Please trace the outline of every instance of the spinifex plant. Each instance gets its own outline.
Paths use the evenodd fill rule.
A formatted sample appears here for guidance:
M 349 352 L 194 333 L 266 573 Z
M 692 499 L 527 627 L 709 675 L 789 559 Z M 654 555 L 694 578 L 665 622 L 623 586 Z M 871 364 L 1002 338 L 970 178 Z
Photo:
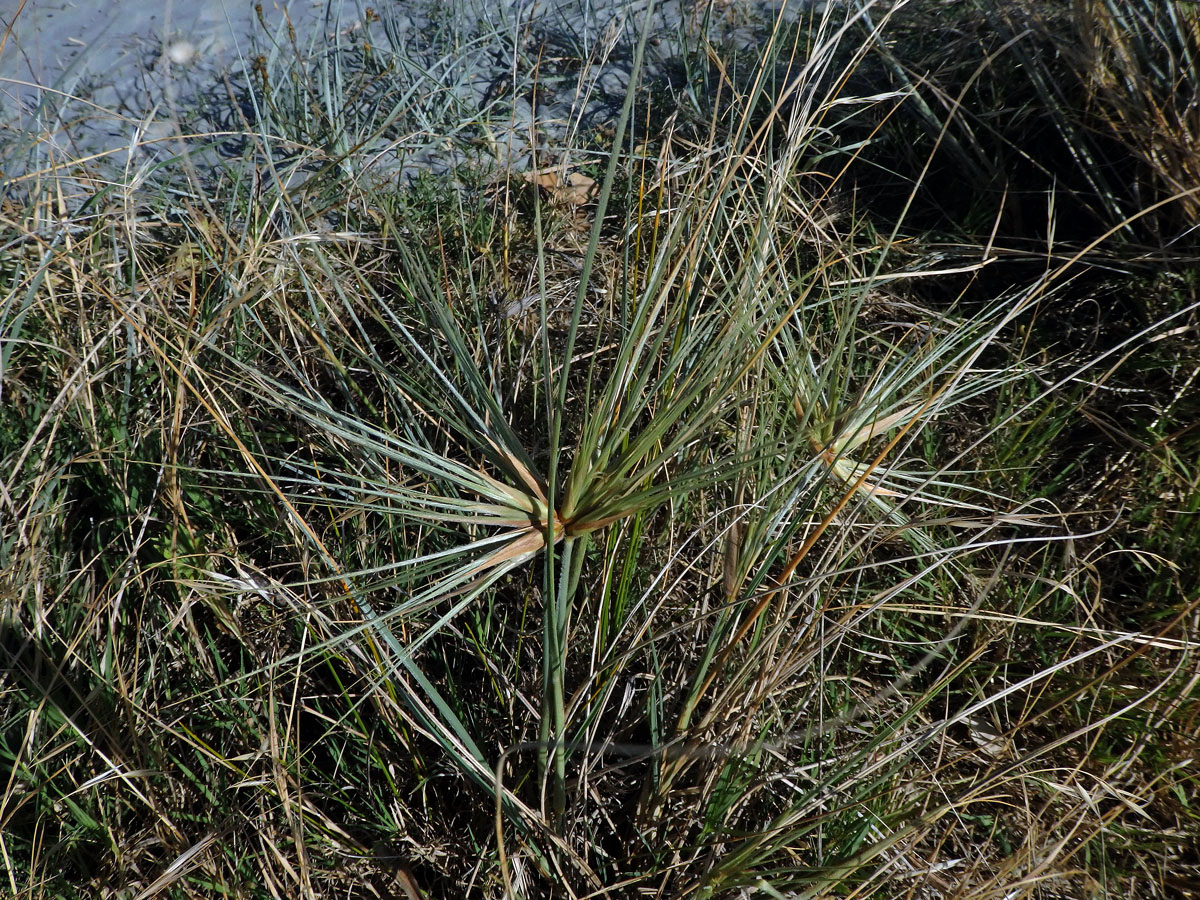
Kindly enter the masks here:
M 290 496 L 318 490 L 333 503 L 363 504 L 445 536 L 438 550 L 393 562 L 391 573 L 371 572 L 370 591 L 396 584 L 408 595 L 385 613 L 373 612 L 360 575 L 344 575 L 354 599 L 391 653 L 391 663 L 418 683 L 415 708 L 435 707 L 422 722 L 478 780 L 491 781 L 490 764 L 473 736 L 415 662 L 416 651 L 507 573 L 537 556 L 544 560 L 542 711 L 539 754 L 550 785 L 554 817 L 563 816 L 568 731 L 566 683 L 567 645 L 587 544 L 593 532 L 684 498 L 689 491 L 734 477 L 756 448 L 714 460 L 727 413 L 738 404 L 745 373 L 768 346 L 763 336 L 791 301 L 784 295 L 765 305 L 755 292 L 718 290 L 701 270 L 709 260 L 724 264 L 721 240 L 733 182 L 724 169 L 699 171 L 685 190 L 708 190 L 708 201 L 652 217 L 653 256 L 644 274 L 625 266 L 593 323 L 585 320 L 603 222 L 622 155 L 612 154 L 565 336 L 550 333 L 544 241 L 536 244 L 541 326 L 528 369 L 504 371 L 483 327 L 486 300 L 478 283 L 454 285 L 438 257 L 400 238 L 389 299 L 367 278 L 347 286 L 340 300 L 359 331 L 345 336 L 362 349 L 357 358 L 343 359 L 327 350 L 347 395 L 354 394 L 352 368 L 366 366 L 388 395 L 397 423 L 390 430 L 355 412 L 341 412 L 313 389 L 291 388 L 251 370 L 238 372 L 239 383 L 276 407 L 291 411 L 366 463 L 352 472 L 324 468 L 275 478 Z M 408 618 L 436 607 L 439 617 L 416 641 L 401 642 L 394 629 Z M 535 424 L 519 435 L 504 398 L 515 395 Z M 354 295 L 366 298 L 374 334 L 357 322 Z M 618 146 L 629 115 L 632 93 L 618 125 Z M 294 366 L 293 379 L 303 385 L 307 376 Z M 402 221 L 391 223 L 392 234 L 403 233 Z M 395 358 L 383 359 L 383 343 Z

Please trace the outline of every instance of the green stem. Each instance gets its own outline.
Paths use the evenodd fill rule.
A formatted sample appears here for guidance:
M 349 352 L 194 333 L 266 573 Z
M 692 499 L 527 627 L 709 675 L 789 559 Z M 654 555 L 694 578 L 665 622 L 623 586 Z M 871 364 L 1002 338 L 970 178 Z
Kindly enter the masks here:
M 566 537 L 558 558 L 558 582 L 554 595 L 547 604 L 543 664 L 543 713 L 539 736 L 540 741 L 539 764 L 543 778 L 550 778 L 551 818 L 556 825 L 561 823 L 565 812 L 566 799 L 565 792 L 567 747 L 566 742 L 567 722 L 565 680 L 568 635 L 574 595 L 577 591 L 587 537 Z

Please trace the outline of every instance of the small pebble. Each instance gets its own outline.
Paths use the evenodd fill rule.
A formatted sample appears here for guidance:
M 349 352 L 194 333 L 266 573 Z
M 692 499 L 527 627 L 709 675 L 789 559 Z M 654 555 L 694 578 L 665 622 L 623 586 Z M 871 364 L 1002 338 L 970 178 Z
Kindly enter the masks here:
M 191 65 L 196 59 L 198 52 L 194 44 L 186 40 L 177 40 L 170 43 L 164 48 L 163 55 L 172 64 L 183 66 Z

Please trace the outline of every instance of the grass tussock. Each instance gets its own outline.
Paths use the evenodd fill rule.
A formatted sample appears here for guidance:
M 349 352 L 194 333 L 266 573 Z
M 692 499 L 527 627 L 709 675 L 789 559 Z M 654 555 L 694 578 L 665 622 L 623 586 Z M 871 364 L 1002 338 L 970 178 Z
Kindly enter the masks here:
M 241 123 L 160 163 L 72 157 L 30 131 L 11 147 L 0 221 L 0 859 L 13 897 L 1116 897 L 1188 897 L 1197 878 L 1197 627 L 1200 477 L 1194 204 L 1200 185 L 1188 157 L 1196 47 L 1193 3 L 1100 0 L 1046 13 L 1018 36 L 1001 32 L 993 9 L 920 2 L 814 10 L 767 27 L 754 54 L 719 37 L 745 25 L 725 3 L 684 18 L 677 67 L 664 66 L 636 17 L 597 44 L 546 31 L 538 48 L 492 24 L 488 39 L 517 59 L 505 90 L 473 88 L 457 65 L 475 51 L 463 19 L 439 22 L 440 69 L 401 40 L 372 42 L 376 19 L 311 53 L 285 28 L 239 86 Z M 627 66 L 629 89 L 603 124 L 537 122 L 537 98 L 574 76 L 585 99 L 613 59 Z M 495 138 L 530 111 L 529 144 Z M 216 167 L 201 163 L 214 146 L 240 154 Z M 950 203 L 947 178 L 971 191 Z

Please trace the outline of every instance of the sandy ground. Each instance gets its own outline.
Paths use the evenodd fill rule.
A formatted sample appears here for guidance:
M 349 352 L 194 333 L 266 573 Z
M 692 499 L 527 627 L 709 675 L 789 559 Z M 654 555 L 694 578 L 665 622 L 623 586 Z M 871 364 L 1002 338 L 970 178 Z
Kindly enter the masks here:
M 331 47 L 347 47 L 362 31 L 368 4 L 347 0 L 92 0 L 9 0 L 16 13 L 0 11 L 0 136 L 0 175 L 11 177 L 46 167 L 48 161 L 91 157 L 126 169 L 140 159 L 164 159 L 178 151 L 180 134 L 244 130 L 257 125 L 249 97 L 256 57 L 300 52 L 313 61 Z M 430 97 L 439 93 L 456 114 L 484 122 L 493 146 L 510 155 L 526 152 L 533 118 L 552 141 L 567 138 L 569 130 L 602 125 L 621 105 L 629 75 L 632 45 L 646 20 L 647 0 L 378 0 L 373 5 L 381 19 L 369 26 L 376 52 L 391 53 L 400 65 L 421 68 Z M 659 0 L 652 18 L 650 77 L 668 81 L 682 40 L 693 39 L 703 0 Z M 397 165 L 403 170 L 444 169 L 457 163 L 424 134 L 422 147 L 405 148 L 402 140 L 378 141 L 361 156 L 380 166 Z M 761 22 L 773 13 L 766 0 L 723 0 L 710 27 L 749 46 L 761 38 Z M 235 140 L 221 144 L 210 139 L 197 154 L 207 153 L 206 166 L 239 152 Z M 534 93 L 517 83 L 537 64 L 536 113 Z M 555 73 L 555 58 L 588 61 Z
M 6 79 L 6 98 L 33 96 L 37 85 L 71 91 L 83 89 L 100 105 L 114 106 L 123 100 L 134 99 L 140 81 L 153 70 L 164 50 L 170 60 L 183 67 L 203 63 L 218 69 L 251 52 L 250 37 L 257 20 L 254 2 L 207 0 L 26 0 L 14 15 L 0 16 L 0 23 L 8 32 L 0 59 L 0 77 Z M 305 28 L 318 21 L 325 11 L 325 0 L 304 0 L 287 4 L 287 12 L 298 27 Z M 277 22 L 284 11 L 280 3 L 265 2 L 264 17 Z M 336 16 L 346 4 L 338 1 L 330 7 Z
M 264 0 L 261 21 L 254 2 L 243 0 L 59 0 L 7 0 L 20 6 L 14 13 L 0 13 L 3 45 L 0 49 L 0 120 L 14 142 L 23 133 L 37 136 L 65 153 L 101 154 L 173 133 L 172 113 L 177 108 L 192 108 L 196 97 L 221 91 L 221 77 L 248 71 L 255 55 L 286 27 L 288 20 L 300 34 L 322 34 L 326 28 L 349 27 L 359 14 L 355 4 L 341 0 Z M 21 168 L 20 161 L 9 157 L 7 164 Z

